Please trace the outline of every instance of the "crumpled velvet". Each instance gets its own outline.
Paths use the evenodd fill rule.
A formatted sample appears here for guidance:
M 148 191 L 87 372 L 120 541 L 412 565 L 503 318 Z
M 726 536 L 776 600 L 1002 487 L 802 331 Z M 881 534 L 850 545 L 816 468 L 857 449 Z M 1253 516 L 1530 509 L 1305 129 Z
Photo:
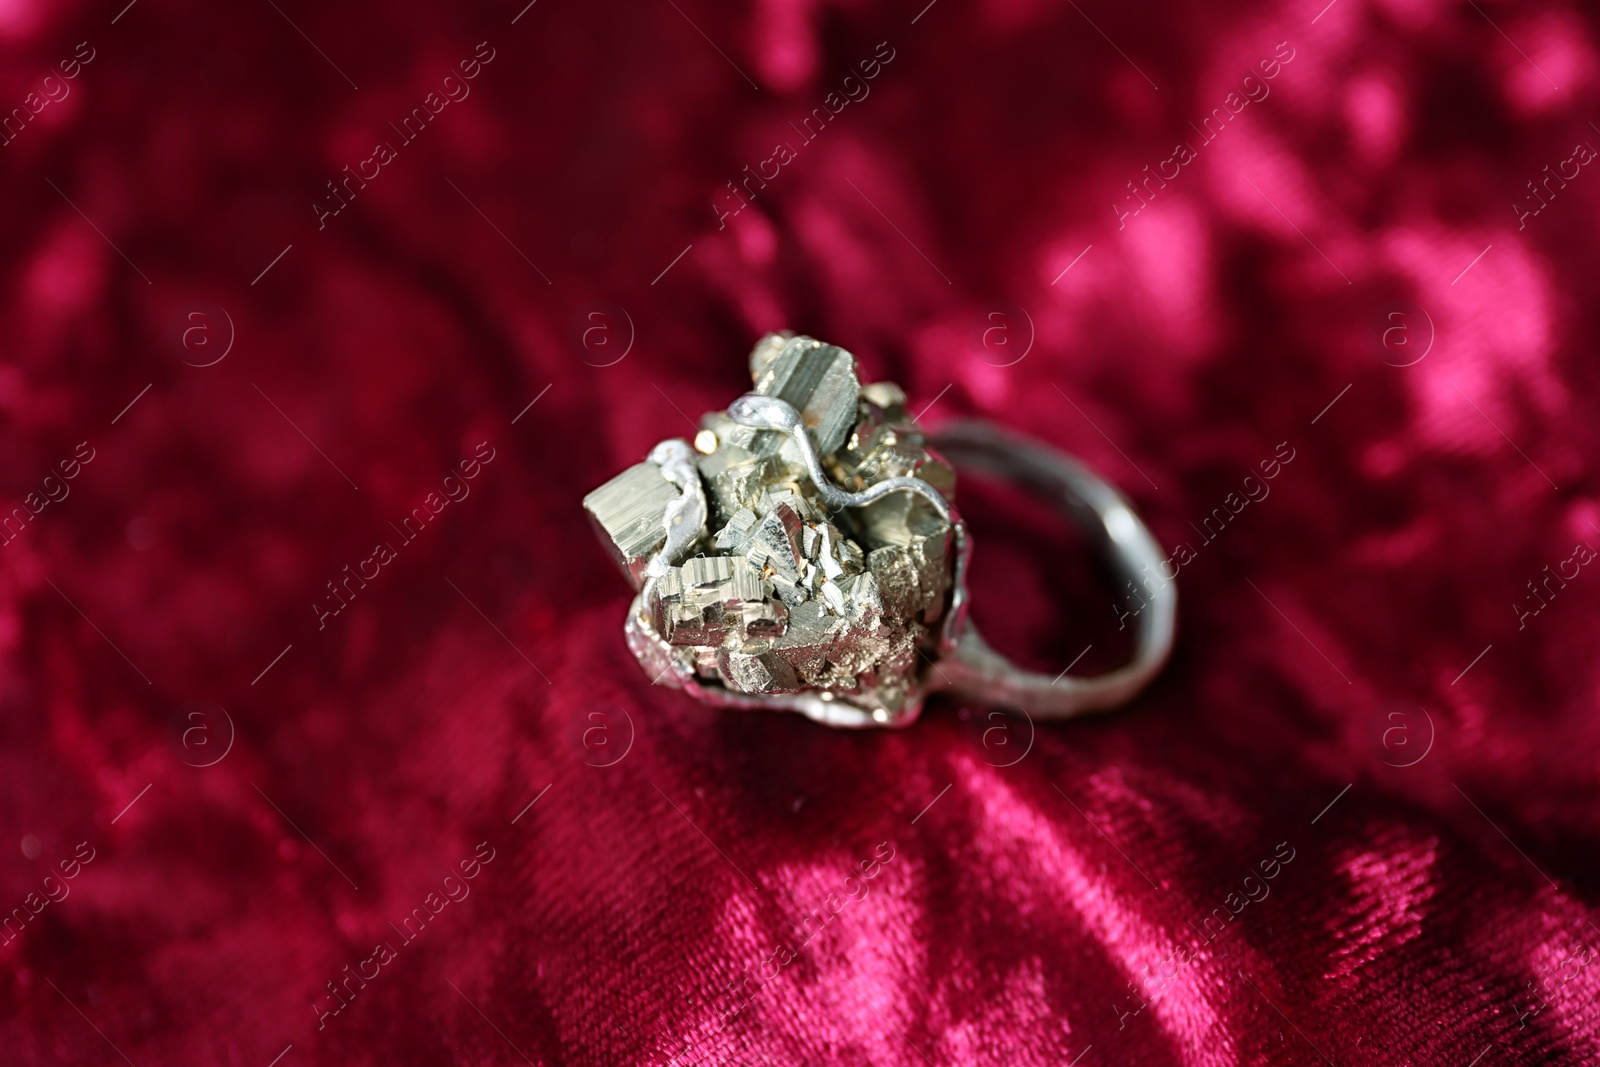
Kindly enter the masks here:
M 0 2 L 5 363 L 0 624 L 0 1058 L 7 1063 L 268 1064 L 1582 1064 L 1600 1062 L 1596 683 L 1596 340 L 1595 13 L 1572 4 L 1366 0 L 1281 4 L 937 3 L 345 4 Z M 788 326 L 852 348 L 867 378 L 900 381 L 927 422 L 986 416 L 1081 456 L 1125 490 L 1171 553 L 1180 593 L 1179 643 L 1167 672 L 1127 711 L 1078 723 L 1036 724 L 942 696 L 905 732 L 833 732 L 794 716 L 712 711 L 642 675 L 620 634 L 629 593 L 582 521 L 581 495 L 746 388 L 745 352 L 762 331 Z M 958 498 L 976 531 L 975 618 L 995 644 L 1037 670 L 1104 671 L 1126 652 L 1142 597 L 1096 571 L 1089 544 L 1041 506 L 971 478 Z

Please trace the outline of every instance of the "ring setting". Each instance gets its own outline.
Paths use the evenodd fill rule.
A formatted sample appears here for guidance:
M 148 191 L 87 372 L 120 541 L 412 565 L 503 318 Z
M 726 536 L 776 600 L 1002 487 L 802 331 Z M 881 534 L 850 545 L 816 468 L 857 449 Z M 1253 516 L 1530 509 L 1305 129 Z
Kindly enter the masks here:
M 1098 678 L 1040 675 L 1018 669 L 989 648 L 969 622 L 966 580 L 972 538 L 955 505 L 955 462 L 1014 480 L 1057 501 L 1106 536 L 1114 564 L 1131 579 L 1163 556 L 1159 546 L 1120 495 L 1075 460 L 982 423 L 956 424 L 931 439 L 907 412 L 905 393 L 890 382 L 861 384 L 853 354 L 805 336 L 774 332 L 761 339 L 749 357 L 754 388 L 722 411 L 705 414 L 693 442 L 672 438 L 586 496 L 583 503 L 602 542 L 637 591 L 624 626 L 628 646 L 650 678 L 720 707 L 798 711 L 819 722 L 840 727 L 905 726 L 916 720 L 928 694 L 942 690 L 1048 718 L 1117 706 L 1135 694 L 1160 668 L 1171 645 L 1176 593 L 1169 580 L 1151 591 L 1131 664 Z

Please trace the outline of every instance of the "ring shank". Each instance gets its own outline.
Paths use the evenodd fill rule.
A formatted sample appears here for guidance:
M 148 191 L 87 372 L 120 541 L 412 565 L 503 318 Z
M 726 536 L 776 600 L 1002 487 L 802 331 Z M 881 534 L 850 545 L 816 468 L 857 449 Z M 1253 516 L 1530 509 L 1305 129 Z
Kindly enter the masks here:
M 1175 583 L 1165 576 L 1166 558 L 1161 546 L 1119 492 L 1080 462 L 1040 443 L 1003 431 L 984 421 L 966 420 L 943 425 L 929 442 L 955 465 L 1002 478 L 1064 509 L 1075 522 L 1101 539 L 1119 578 L 1132 582 L 1146 601 L 1137 614 L 1136 645 L 1130 662 L 1108 673 L 1090 677 L 1064 674 L 1055 677 L 1022 670 L 989 646 L 966 617 L 966 603 L 958 603 L 940 649 L 939 670 L 928 680 L 930 688 L 948 689 L 971 699 L 1019 708 L 1034 717 L 1060 719 L 1113 708 L 1130 701 L 1160 670 L 1170 654 L 1174 637 L 1177 597 Z

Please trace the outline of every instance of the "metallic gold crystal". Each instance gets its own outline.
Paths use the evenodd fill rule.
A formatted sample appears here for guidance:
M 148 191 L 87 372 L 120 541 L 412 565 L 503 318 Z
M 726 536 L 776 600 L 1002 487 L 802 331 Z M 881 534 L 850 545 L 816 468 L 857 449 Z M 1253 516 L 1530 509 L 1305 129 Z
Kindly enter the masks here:
M 630 630 L 630 643 L 648 671 L 750 695 L 818 691 L 824 700 L 847 700 L 883 720 L 905 705 L 915 689 L 920 647 L 932 640 L 932 626 L 946 609 L 951 581 L 953 527 L 942 504 L 954 491 L 953 471 L 925 448 L 921 430 L 906 412 L 904 392 L 891 383 L 860 384 L 853 354 L 800 335 L 771 334 L 755 346 L 750 361 L 755 395 L 783 401 L 790 432 L 738 423 L 721 411 L 704 416 L 691 456 L 700 483 L 685 485 L 681 465 L 667 474 L 655 463 L 638 464 L 589 495 L 584 504 L 642 592 L 639 626 Z M 692 538 L 677 532 L 687 558 L 671 558 L 663 529 L 703 488 L 705 524 Z M 890 479 L 917 479 L 940 491 L 934 497 L 895 491 L 854 508 L 836 490 L 858 494 Z M 832 488 L 818 487 L 808 466 L 800 426 Z M 687 445 L 652 454 L 681 464 Z
M 646 461 L 628 468 L 586 496 L 583 505 L 615 560 L 637 587 L 642 581 L 642 574 L 651 557 L 666 541 L 664 519 L 668 505 L 679 499 L 682 491 L 665 479 L 658 464 Z

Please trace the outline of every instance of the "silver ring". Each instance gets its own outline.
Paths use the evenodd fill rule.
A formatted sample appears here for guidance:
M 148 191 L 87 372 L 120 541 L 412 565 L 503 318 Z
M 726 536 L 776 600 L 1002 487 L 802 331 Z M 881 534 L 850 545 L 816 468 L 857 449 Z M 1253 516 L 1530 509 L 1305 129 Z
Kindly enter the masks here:
M 693 443 L 672 438 L 583 499 L 598 534 L 637 591 L 624 628 L 628 646 L 654 683 L 677 687 L 710 704 L 737 709 L 798 711 L 821 723 L 842 727 L 905 726 L 916 720 L 927 695 L 941 690 L 1041 718 L 1064 718 L 1126 704 L 1158 673 L 1172 649 L 1177 593 L 1156 540 L 1120 494 L 1081 463 L 1042 444 L 973 421 L 946 426 L 931 442 L 907 411 L 905 394 L 893 383 L 860 384 L 852 354 L 807 337 L 781 333 L 764 336 L 749 357 L 754 388 L 723 411 L 705 414 Z M 1135 653 L 1129 664 L 1101 676 L 1045 675 L 1021 670 L 990 648 L 969 621 L 966 576 L 973 541 L 954 503 L 955 473 L 948 461 L 1011 480 L 1058 506 L 1102 539 L 1115 568 L 1141 595 Z
M 1142 593 L 1133 659 L 1120 668 L 1099 676 L 1047 675 L 1021 670 L 992 649 L 965 617 L 965 588 L 958 583 L 955 634 L 941 646 L 940 671 L 931 679 L 970 699 L 1021 708 L 1034 718 L 1067 718 L 1085 713 L 1113 709 L 1131 700 L 1161 671 L 1171 651 L 1175 628 L 1177 595 L 1174 581 L 1162 573 L 1167 564 L 1163 549 L 1121 494 L 1082 463 L 1045 445 L 978 421 L 964 421 L 945 425 L 932 437 L 936 448 L 960 467 L 977 469 L 1015 483 L 1063 509 L 1084 528 L 1102 537 L 1107 555 L 1120 577 Z

